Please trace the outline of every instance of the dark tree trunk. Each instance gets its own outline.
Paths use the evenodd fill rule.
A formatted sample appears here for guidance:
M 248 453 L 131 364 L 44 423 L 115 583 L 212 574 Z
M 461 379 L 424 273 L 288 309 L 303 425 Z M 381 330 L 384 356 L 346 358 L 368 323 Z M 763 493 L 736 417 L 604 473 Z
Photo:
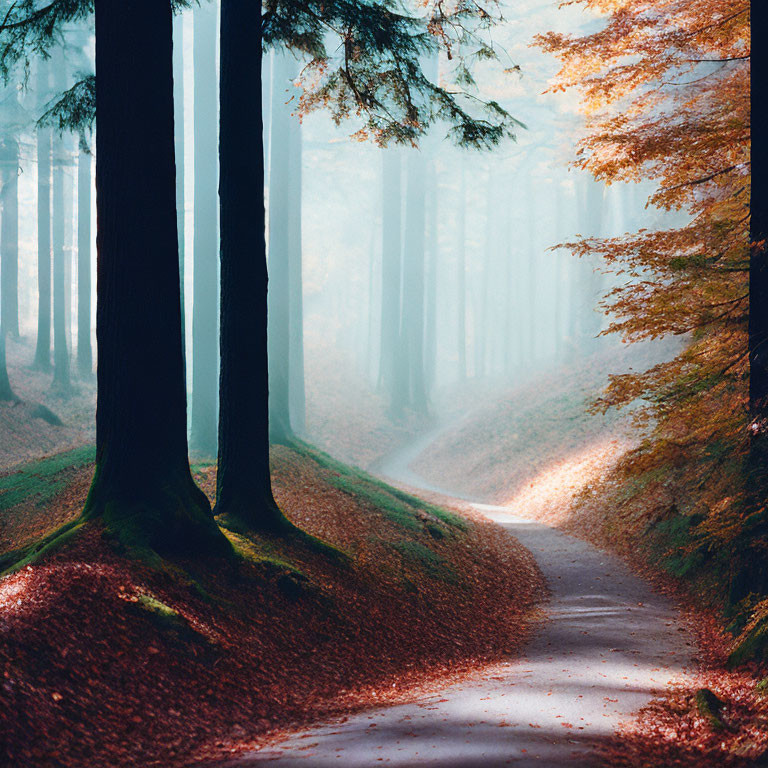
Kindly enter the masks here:
M 216 102 L 216 2 L 204 2 L 194 8 L 194 240 L 192 396 L 190 445 L 193 451 L 204 456 L 215 456 L 217 443 L 217 430 L 218 310 L 217 306 L 218 260 L 217 137 Z
M 177 227 L 179 246 L 179 261 L 181 306 L 182 352 L 185 362 L 185 385 L 186 383 L 186 323 L 185 300 L 185 254 L 186 232 L 185 197 L 185 152 L 184 68 L 183 43 L 183 16 L 177 13 L 173 22 L 173 37 L 174 41 L 173 56 L 174 100 L 174 140 L 176 163 L 176 189 Z
M 289 250 L 289 289 L 290 293 L 289 344 L 289 386 L 291 423 L 294 431 L 300 435 L 305 432 L 306 407 L 304 362 L 302 244 L 302 138 L 301 123 L 295 117 L 289 124 L 290 215 L 288 244 Z
M 187 457 L 186 414 L 181 337 L 178 249 L 176 225 L 172 58 L 172 17 L 170 0 L 95 0 L 97 91 L 96 95 L 97 283 L 98 398 L 97 403 L 97 467 L 84 515 L 99 518 L 129 542 L 163 551 L 214 553 L 230 551 L 230 545 L 214 523 L 206 497 L 192 481 Z
M 57 137 L 54 142 L 52 213 L 53 217 L 52 231 L 53 247 L 53 324 L 54 346 L 54 369 L 53 388 L 59 395 L 68 396 L 71 391 L 70 366 L 67 326 L 67 258 L 66 243 L 67 227 L 66 220 L 68 191 L 66 186 L 72 180 L 68 177 L 67 168 L 69 162 L 63 137 Z M 58 81 L 57 86 L 64 86 Z
M 51 214 L 51 173 L 52 137 L 50 129 L 40 127 L 37 132 L 37 160 L 38 164 L 37 203 L 38 220 L 37 227 L 38 304 L 37 341 L 33 368 L 47 372 L 51 370 L 52 277 Z M 46 100 L 49 90 L 49 68 L 47 62 L 40 61 L 38 65 L 37 79 L 38 101 Z
M 268 333 L 269 355 L 269 405 L 270 438 L 274 442 L 288 442 L 293 437 L 290 409 L 290 257 L 289 248 L 291 221 L 296 212 L 292 209 L 291 166 L 289 135 L 291 116 L 291 105 L 287 103 L 293 94 L 289 92 L 290 83 L 295 71 L 290 54 L 275 52 L 272 63 L 272 120 L 270 146 L 269 230 L 269 287 L 268 298 L 269 326 Z
M 403 404 L 396 395 L 397 367 L 400 328 L 401 296 L 402 225 L 401 220 L 402 195 L 401 190 L 401 156 L 397 150 L 382 150 L 382 253 L 380 357 L 379 384 L 389 396 L 392 413 L 396 415 L 402 410 Z
M 416 412 L 423 415 L 427 413 L 428 405 L 425 378 L 424 352 L 425 292 L 425 161 L 421 150 L 411 150 L 408 155 L 408 168 L 403 268 L 402 337 L 402 345 L 406 353 L 410 402 Z
M 2 268 L 2 295 L 0 305 L 2 313 L 2 323 L 6 334 L 15 338 L 19 338 L 18 301 L 18 196 L 19 150 L 18 139 L 14 136 L 7 136 L 0 146 L 0 167 L 2 171 L 2 187 L 0 193 L 0 204 L 2 208 L 2 215 L 0 223 L 0 253 Z
M 248 528 L 271 531 L 285 527 L 286 523 L 273 498 L 269 468 L 269 404 L 267 330 L 267 271 L 265 233 L 263 128 L 261 94 L 256 90 L 261 79 L 261 56 L 253 53 L 261 50 L 261 7 L 250 0 L 221 0 L 220 126 L 221 314 L 221 352 L 219 442 L 216 512 Z
M 768 249 L 768 192 L 761 187 L 763 180 L 768 179 L 768 140 L 761 135 L 765 130 L 763 121 L 762 86 L 768 79 L 768 51 L 760 45 L 752 47 L 751 68 L 752 132 L 751 137 L 751 177 L 752 181 L 750 229 L 751 250 L 749 274 L 749 359 L 750 363 L 749 402 L 754 433 L 761 435 L 760 443 L 767 442 L 764 434 L 768 429 Z M 751 2 L 751 17 L 752 39 L 757 41 L 768 28 L 768 5 L 764 2 Z
M 77 356 L 78 372 L 81 378 L 91 378 L 93 370 L 93 361 L 91 343 L 91 154 L 80 151 L 78 162 L 78 216 L 77 273 L 78 277 L 77 336 L 78 345 Z

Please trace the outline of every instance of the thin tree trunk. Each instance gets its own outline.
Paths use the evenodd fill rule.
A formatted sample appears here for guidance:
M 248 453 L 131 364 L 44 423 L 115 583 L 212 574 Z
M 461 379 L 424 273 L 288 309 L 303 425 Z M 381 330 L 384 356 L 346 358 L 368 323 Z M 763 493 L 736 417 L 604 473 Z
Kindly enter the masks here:
M 489 335 L 489 298 L 494 249 L 496 244 L 494 229 L 495 219 L 493 213 L 495 178 L 493 167 L 491 167 L 488 175 L 485 218 L 485 244 L 483 258 L 483 267 L 481 275 L 481 286 L 480 299 L 477 316 L 478 320 L 475 327 L 475 377 L 480 378 L 487 376 L 487 350 Z
M 602 317 L 598 308 L 598 303 L 602 297 L 604 289 L 604 281 L 603 276 L 599 269 L 600 263 L 594 258 L 585 263 L 586 270 L 584 292 L 582 299 L 583 313 L 583 326 L 582 343 L 586 345 L 587 349 L 594 349 L 598 343 L 597 338 L 602 328 Z M 603 184 L 588 177 L 585 181 L 583 221 L 582 228 L 589 237 L 599 237 L 603 235 L 605 196 L 605 189 Z
M 63 137 L 59 136 L 54 141 L 52 213 L 53 217 L 52 229 L 53 251 L 53 323 L 54 345 L 54 368 L 53 389 L 62 396 L 69 396 L 71 389 L 67 324 L 67 291 L 66 244 L 67 228 L 66 224 L 68 181 L 66 168 L 69 162 L 66 152 L 66 145 Z M 60 93 L 65 84 L 63 77 L 64 72 L 63 63 L 59 60 L 55 85 Z
M 221 359 L 219 441 L 216 512 L 249 528 L 272 530 L 285 528 L 286 522 L 274 501 L 269 470 L 269 390 L 267 328 L 267 273 L 265 231 L 263 131 L 261 94 L 256 90 L 261 81 L 261 56 L 253 53 L 261 50 L 261 7 L 250 0 L 221 0 L 220 126 L 221 286 Z
M 96 472 L 86 506 L 85 517 L 99 517 L 129 544 L 164 551 L 224 553 L 232 549 L 215 524 L 206 497 L 193 482 L 187 458 L 186 407 L 183 373 L 177 232 L 176 228 L 172 59 L 172 16 L 170 0 L 95 0 L 96 55 L 96 110 L 97 264 L 98 294 L 97 309 L 98 375 Z
M 93 370 L 93 363 L 91 343 L 91 154 L 81 151 L 78 160 L 78 274 L 78 329 L 77 333 L 78 347 L 77 356 L 78 372 L 81 378 L 91 378 Z
M 407 366 L 410 400 L 416 412 L 423 415 L 427 413 L 428 405 L 425 378 L 424 349 L 425 297 L 425 162 L 423 153 L 417 149 L 408 152 L 408 170 L 406 200 L 406 212 L 403 267 L 402 344 L 407 356 Z
M 289 136 L 291 117 L 291 82 L 295 72 L 295 65 L 289 52 L 273 54 L 270 159 L 268 274 L 269 272 L 268 313 L 270 435 L 273 442 L 289 442 L 293 436 L 290 409 L 290 252 L 290 222 L 296 211 L 292 210 L 291 167 Z
M 427 201 L 428 211 L 427 222 L 428 244 L 428 260 L 425 297 L 426 304 L 425 311 L 425 388 L 430 392 L 435 382 L 437 358 L 437 283 L 440 272 L 438 261 L 439 256 L 438 245 L 438 200 L 437 177 L 434 157 L 430 154 L 426 157 L 427 173 Z
M 535 201 L 535 183 L 532 173 L 529 168 L 526 200 L 528 225 L 527 238 L 526 269 L 527 283 L 526 297 L 527 311 L 525 316 L 527 348 L 526 361 L 530 366 L 535 362 L 537 355 L 536 337 L 539 317 L 537 301 L 537 267 L 538 259 L 536 229 L 537 213 Z
M 193 341 L 191 431 L 190 445 L 193 451 L 204 456 L 215 456 L 217 441 L 217 368 L 218 358 L 217 337 L 218 231 L 217 170 L 216 67 L 216 41 L 217 3 L 204 2 L 194 8 L 194 260 L 193 291 Z
M 397 362 L 400 330 L 401 296 L 402 225 L 401 218 L 402 197 L 401 192 L 401 153 L 395 149 L 386 149 L 381 152 L 382 164 L 382 257 L 380 359 L 379 383 L 389 397 L 392 414 L 397 416 L 404 406 L 397 392 Z
M 51 211 L 52 135 L 49 128 L 39 128 L 37 132 L 37 156 L 38 168 L 37 191 L 37 215 L 38 314 L 36 351 L 32 367 L 47 372 L 51 370 L 52 279 Z M 38 64 L 37 79 L 38 101 L 46 100 L 49 90 L 49 67 L 47 62 L 41 60 Z
M 289 127 L 290 211 L 289 232 L 289 289 L 290 293 L 289 344 L 289 384 L 291 424 L 295 432 L 301 435 L 305 432 L 306 412 L 303 319 L 303 283 L 302 266 L 303 262 L 302 239 L 302 135 L 301 124 L 297 118 L 290 120 Z
M 466 163 L 462 155 L 460 163 L 458 226 L 457 275 L 457 327 L 458 351 L 459 381 L 464 382 L 467 376 L 466 312 L 466 172 Z
M 12 390 L 8 374 L 6 359 L 6 335 L 4 330 L 0 324 L 0 401 L 14 401 L 18 400 Z
M 2 321 L 6 334 L 15 338 L 19 338 L 18 283 L 18 186 L 19 164 L 19 144 L 16 136 L 7 136 L 0 147 L 0 165 L 2 169 L 2 189 L 0 193 L 2 209 L 2 216 L 0 224 L 0 250 L 2 269 L 2 295 L 0 303 L 2 314 Z

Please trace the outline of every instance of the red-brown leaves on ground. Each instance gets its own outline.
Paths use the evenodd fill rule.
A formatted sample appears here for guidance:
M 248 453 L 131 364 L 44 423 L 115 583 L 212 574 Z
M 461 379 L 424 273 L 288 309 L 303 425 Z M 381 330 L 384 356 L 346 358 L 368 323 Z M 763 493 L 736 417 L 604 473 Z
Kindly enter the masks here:
M 350 552 L 354 558 L 353 569 L 341 569 L 316 552 L 279 542 L 255 542 L 252 558 L 212 570 L 191 562 L 157 571 L 117 555 L 94 525 L 85 530 L 66 548 L 0 582 L 0 662 L 5 696 L 0 718 L 4 756 L 14 766 L 173 766 L 257 744 L 286 725 L 413 695 L 414 687 L 468 672 L 477 663 L 501 659 L 516 647 L 526 635 L 527 617 L 544 587 L 529 555 L 494 525 L 471 520 L 466 528 L 435 539 L 424 531 L 404 530 L 374 506 L 328 484 L 331 471 L 284 447 L 274 451 L 276 495 L 285 512 L 301 527 Z M 431 550 L 452 578 L 442 578 L 402 555 L 395 544 L 411 541 Z M 214 470 L 207 470 L 202 480 L 211 484 Z

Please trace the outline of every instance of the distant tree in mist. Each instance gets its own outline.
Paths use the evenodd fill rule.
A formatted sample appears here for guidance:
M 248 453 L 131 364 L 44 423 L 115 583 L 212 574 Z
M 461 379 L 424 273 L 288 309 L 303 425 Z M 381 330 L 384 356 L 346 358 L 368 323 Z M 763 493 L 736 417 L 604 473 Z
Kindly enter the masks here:
M 219 253 L 217 185 L 218 168 L 217 83 L 216 58 L 217 3 L 206 0 L 193 8 L 194 36 L 193 47 L 194 97 L 194 213 L 192 337 L 192 382 L 190 447 L 196 453 L 207 456 L 215 456 L 217 448 L 218 321 L 218 265 Z
M 72 190 L 71 186 L 72 146 L 71 136 L 67 133 L 61 133 L 53 139 L 52 192 L 52 238 L 53 260 L 53 324 L 54 374 L 52 388 L 59 396 L 69 396 L 71 392 L 70 357 L 68 325 L 69 282 L 70 272 L 67 262 L 70 256 L 67 240 L 69 221 L 71 215 Z M 64 54 L 59 48 L 54 65 L 54 85 L 57 91 L 62 91 L 66 85 L 66 74 Z
M 13 392 L 10 382 L 8 374 L 6 358 L 6 334 L 0 322 L 0 401 L 13 401 L 17 399 Z
M 269 376 L 270 384 L 270 433 L 272 442 L 287 442 L 303 423 L 303 338 L 298 337 L 303 317 L 301 302 L 301 142 L 299 120 L 292 113 L 297 102 L 295 89 L 292 84 L 299 74 L 298 62 L 290 52 L 276 52 L 272 58 L 271 128 L 270 133 L 269 216 L 268 268 L 269 280 L 268 303 Z
M 77 209 L 77 336 L 77 367 L 80 378 L 89 380 L 93 373 L 93 360 L 91 344 L 91 172 L 92 165 L 90 152 L 79 151 L 78 158 L 77 193 L 78 202 Z
M 37 266 L 38 302 L 36 351 L 33 363 L 35 369 L 46 372 L 51 371 L 52 278 L 52 239 L 51 225 L 52 175 L 52 131 L 48 125 L 39 125 L 36 132 L 37 140 L 36 145 L 38 174 L 37 179 Z M 40 110 L 49 98 L 51 84 L 49 60 L 40 58 L 37 62 L 36 80 L 35 78 L 37 107 Z
M 18 192 L 18 178 L 21 170 L 19 142 L 21 130 L 27 120 L 19 102 L 17 88 L 13 84 L 6 92 L 0 106 L 0 261 L 2 272 L 2 293 L 0 307 L 2 314 L 2 323 L 6 334 L 16 338 L 20 336 L 19 321 L 18 287 L 19 265 Z

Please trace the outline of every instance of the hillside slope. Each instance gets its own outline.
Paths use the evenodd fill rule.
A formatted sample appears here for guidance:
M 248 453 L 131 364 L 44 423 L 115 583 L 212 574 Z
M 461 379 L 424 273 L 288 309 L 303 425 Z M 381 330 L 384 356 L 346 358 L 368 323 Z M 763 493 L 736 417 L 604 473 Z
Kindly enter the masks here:
M 0 712 L 0 740 L 8 763 L 17 766 L 175 766 L 252 747 L 286 726 L 380 702 L 407 698 L 413 688 L 507 656 L 525 638 L 530 614 L 545 589 L 529 553 L 493 524 L 463 517 L 419 501 L 306 446 L 298 445 L 273 450 L 276 497 L 287 515 L 302 528 L 347 552 L 352 564 L 344 567 L 313 548 L 273 539 L 245 539 L 228 531 L 239 557 L 231 562 L 145 564 L 121 554 L 96 525 L 89 525 L 63 547 L 0 581 L 0 655 L 6 703 Z M 93 469 L 87 448 L 47 459 L 0 478 L 0 526 L 5 552 L 22 547 L 79 514 Z M 214 466 L 196 466 L 198 479 L 209 492 L 215 481 Z

